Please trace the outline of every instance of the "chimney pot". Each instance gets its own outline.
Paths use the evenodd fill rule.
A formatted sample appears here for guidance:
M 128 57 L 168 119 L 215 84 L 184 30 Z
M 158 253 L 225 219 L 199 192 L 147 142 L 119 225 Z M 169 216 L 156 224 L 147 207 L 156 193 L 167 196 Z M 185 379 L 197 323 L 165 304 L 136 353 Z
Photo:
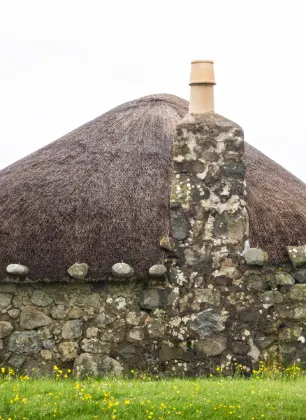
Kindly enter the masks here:
M 209 60 L 196 60 L 191 62 L 191 68 L 190 83 L 191 89 L 190 93 L 189 114 L 200 114 L 208 112 L 214 112 L 214 87 L 215 83 L 214 70 L 214 62 Z

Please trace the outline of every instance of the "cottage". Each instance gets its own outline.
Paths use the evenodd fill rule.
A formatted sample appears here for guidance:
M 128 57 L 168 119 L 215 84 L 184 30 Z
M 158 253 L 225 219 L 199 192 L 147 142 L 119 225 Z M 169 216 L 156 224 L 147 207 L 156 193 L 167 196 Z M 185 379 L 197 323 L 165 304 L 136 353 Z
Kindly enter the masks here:
M 261 358 L 306 361 L 304 322 L 306 318 L 306 207 L 306 185 L 279 165 L 244 141 L 242 128 L 214 112 L 213 90 L 215 82 L 212 61 L 196 61 L 192 63 L 190 103 L 173 95 L 151 95 L 119 106 L 32 154 L 0 171 L 0 362 L 29 373 L 34 365 L 40 373 L 49 372 L 55 363 L 73 367 L 76 375 L 94 375 L 140 369 L 169 374 L 207 374 L 221 364 L 230 371 L 237 361 L 249 369 Z

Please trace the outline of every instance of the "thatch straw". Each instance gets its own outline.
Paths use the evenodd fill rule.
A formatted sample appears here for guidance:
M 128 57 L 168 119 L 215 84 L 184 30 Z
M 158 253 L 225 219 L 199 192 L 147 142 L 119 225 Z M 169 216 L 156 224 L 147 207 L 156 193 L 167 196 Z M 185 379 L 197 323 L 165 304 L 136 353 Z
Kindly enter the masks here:
M 169 197 L 172 141 L 177 123 L 187 112 L 188 104 L 185 100 L 169 95 L 153 95 L 121 105 L 12 165 L 0 172 L 0 279 L 5 278 L 5 267 L 11 263 L 22 263 L 30 268 L 30 278 L 34 280 L 69 280 L 67 269 L 76 262 L 86 262 L 89 266 L 88 280 L 104 279 L 110 274 L 113 263 L 124 261 L 133 267 L 138 277 L 147 277 L 149 267 L 163 261 L 163 252 L 159 246 L 160 237 L 169 232 Z M 284 246 L 306 242 L 306 186 L 299 180 L 249 145 L 246 149 L 246 160 L 248 167 L 249 204 L 252 245 L 260 245 L 270 253 L 272 263 L 286 260 Z

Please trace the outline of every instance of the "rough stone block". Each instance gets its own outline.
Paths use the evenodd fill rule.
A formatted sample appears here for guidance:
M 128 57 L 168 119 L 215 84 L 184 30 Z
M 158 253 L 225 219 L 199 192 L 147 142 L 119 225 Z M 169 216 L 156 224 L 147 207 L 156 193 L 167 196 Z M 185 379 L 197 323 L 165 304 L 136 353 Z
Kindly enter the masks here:
M 38 337 L 37 331 L 24 331 L 20 332 L 14 331 L 10 336 L 8 340 L 8 350 L 12 353 L 24 353 L 28 354 L 35 353 L 39 352 L 42 348 L 42 344 Z
M 195 342 L 195 351 L 206 356 L 213 356 L 218 355 L 223 353 L 223 352 L 226 348 L 226 338 L 222 336 L 218 337 L 219 336 L 212 336 Z
M 80 320 L 68 320 L 64 325 L 62 329 L 62 337 L 65 339 L 70 339 L 68 340 L 80 338 L 82 335 L 83 326 L 83 322 Z
M 306 245 L 301 245 L 303 246 L 288 246 L 286 247 L 288 254 L 290 260 L 294 268 L 298 268 L 306 264 Z
M 279 291 L 273 290 L 271 291 L 266 291 L 263 293 L 261 298 L 262 302 L 266 303 L 270 303 L 275 304 L 282 303 L 284 299 L 283 295 Z
M 104 355 L 96 354 L 83 353 L 75 359 L 73 371 L 75 376 L 78 378 L 94 377 L 105 376 L 121 376 L 123 372 L 123 368 L 119 362 L 109 357 Z
M 23 265 L 19 264 L 11 264 L 6 267 L 6 269 L 7 273 L 18 276 L 26 276 L 29 272 L 29 268 Z
M 81 345 L 82 350 L 87 353 L 103 354 L 107 354 L 110 353 L 111 349 L 111 343 L 107 343 L 99 340 L 97 338 L 93 338 L 89 339 L 86 338 L 82 340 Z
M 178 299 L 178 293 L 176 293 L 174 289 L 168 288 L 152 288 L 148 289 L 143 289 L 140 296 L 140 307 L 144 309 L 150 309 L 165 308 L 174 305 L 176 300 Z
M 245 253 L 245 260 L 248 265 L 255 265 L 262 266 L 268 263 L 268 256 L 267 252 L 264 251 L 259 248 L 249 248 Z
M 9 322 L 4 321 L 0 321 L 0 339 L 6 337 L 12 332 L 13 328 L 12 324 Z
M 301 268 L 303 269 L 299 269 L 294 275 L 295 280 L 299 283 L 306 283 L 306 268 Z
M 30 330 L 45 326 L 50 325 L 52 321 L 52 319 L 47 316 L 42 312 L 32 307 L 26 307 L 21 310 L 20 319 L 20 324 L 21 328 L 22 328 Z
M 277 285 L 282 285 L 280 286 L 287 285 L 293 285 L 295 282 L 294 278 L 288 273 L 283 272 L 279 272 L 275 274 L 275 281 Z
M 219 312 L 215 310 L 211 309 L 206 310 L 192 315 L 193 318 L 190 324 L 190 328 L 199 335 L 200 339 L 201 338 L 208 336 L 214 333 L 219 331 L 223 331 L 225 328 L 222 318 Z
M 10 305 L 12 300 L 12 294 L 0 293 L 0 311 L 4 310 Z
M 303 302 L 306 301 L 306 284 L 296 284 L 291 287 L 289 294 L 290 299 L 299 301 Z
M 44 307 L 50 305 L 53 301 L 53 299 L 47 294 L 42 290 L 37 289 L 36 291 L 35 289 L 31 297 L 31 301 L 34 305 Z

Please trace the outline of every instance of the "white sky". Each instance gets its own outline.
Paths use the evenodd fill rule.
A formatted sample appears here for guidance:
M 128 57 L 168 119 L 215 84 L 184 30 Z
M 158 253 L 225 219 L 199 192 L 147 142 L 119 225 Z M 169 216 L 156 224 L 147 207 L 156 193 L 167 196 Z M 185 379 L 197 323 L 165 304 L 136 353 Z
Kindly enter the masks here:
M 244 128 L 246 140 L 306 182 L 306 123 L 305 119 L 306 73 L 306 33 L 304 0 L 112 0 L 0 0 L 0 113 L 1 117 L 0 146 L 0 169 L 43 146 L 121 103 L 152 93 L 171 93 L 188 99 L 190 63 L 193 59 L 214 59 L 217 84 L 215 91 L 216 111 L 240 124 Z

